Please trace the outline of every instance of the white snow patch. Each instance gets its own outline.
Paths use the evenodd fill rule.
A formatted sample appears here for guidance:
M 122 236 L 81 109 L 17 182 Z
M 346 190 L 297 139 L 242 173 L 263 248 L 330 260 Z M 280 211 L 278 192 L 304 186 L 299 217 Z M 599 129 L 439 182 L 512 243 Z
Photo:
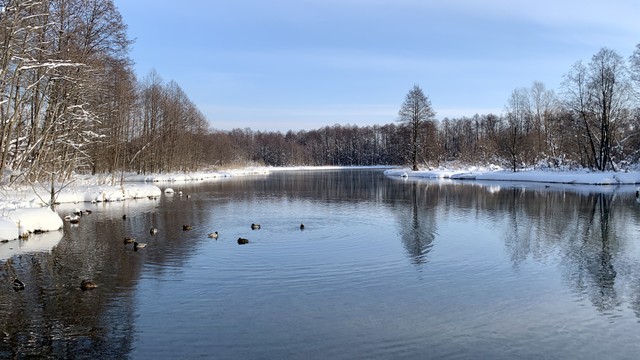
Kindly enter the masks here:
M 43 207 L 41 208 L 26 208 L 13 210 L 8 214 L 8 218 L 14 222 L 14 226 L 19 229 L 21 228 L 29 232 L 39 231 L 43 232 L 57 230 L 63 227 L 63 222 L 58 214 L 47 207 Z
M 17 239 L 19 235 L 18 228 L 15 222 L 8 218 L 4 217 L 0 217 L 0 241 L 10 240 Z

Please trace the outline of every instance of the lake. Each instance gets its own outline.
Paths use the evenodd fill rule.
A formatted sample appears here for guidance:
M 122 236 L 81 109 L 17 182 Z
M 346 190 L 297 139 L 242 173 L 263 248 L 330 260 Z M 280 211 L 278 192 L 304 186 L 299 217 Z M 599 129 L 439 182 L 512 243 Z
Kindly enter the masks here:
M 154 200 L 144 199 L 113 203 L 61 205 L 57 210 L 63 216 L 77 207 L 93 210 L 76 225 L 65 224 L 59 244 L 50 252 L 23 253 L 1 262 L 0 321 L 0 358 L 31 358 L 189 359 L 200 358 L 225 359 L 567 359 L 636 359 L 640 350 L 640 205 L 635 201 L 635 187 L 598 187 L 399 179 L 384 176 L 382 170 L 289 171 L 192 183 L 159 184 L 184 192 Z M 129 235 L 149 245 L 137 251 L 122 240 Z M 85 292 L 78 287 L 82 279 L 92 278 L 99 287 Z M 25 282 L 25 290 L 15 291 L 10 284 L 16 276 Z M 220 232 L 217 241 L 206 236 L 214 230 Z M 239 236 L 250 240 L 247 245 L 237 245 Z M 160 229 L 156 235 L 149 234 L 151 226 Z M 261 229 L 252 230 L 250 224 L 259 222 Z

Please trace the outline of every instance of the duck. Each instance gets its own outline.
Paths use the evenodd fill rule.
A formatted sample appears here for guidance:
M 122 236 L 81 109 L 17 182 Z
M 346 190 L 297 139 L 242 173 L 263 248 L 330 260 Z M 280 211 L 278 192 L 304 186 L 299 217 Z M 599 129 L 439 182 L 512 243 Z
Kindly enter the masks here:
M 244 244 L 248 244 L 249 242 L 249 240 L 245 238 L 240 238 L 242 237 L 238 238 L 237 243 L 240 245 Z
M 259 224 L 252 223 L 251 225 L 251 229 L 253 230 L 260 229 L 261 227 L 261 225 Z
M 183 231 L 185 231 L 192 230 L 192 226 L 190 225 L 183 225 Z
M 87 215 L 92 214 L 92 210 L 85 209 L 87 210 L 84 211 Z
M 153 228 L 153 226 L 150 230 L 150 234 L 153 235 L 154 235 L 158 233 L 158 229 L 157 228 Z
M 123 244 L 127 244 L 134 243 L 135 242 L 135 238 L 127 237 L 125 237 L 123 241 L 125 243 Z
M 78 224 L 80 220 L 80 215 L 75 214 L 73 215 L 66 215 L 64 218 L 64 220 L 69 222 L 72 224 Z
M 97 288 L 97 286 L 94 281 L 93 281 L 89 279 L 85 279 L 81 281 L 80 288 L 83 290 L 89 290 Z
M 218 239 L 218 233 L 216 230 L 215 232 L 209 233 L 208 236 L 209 238 Z
M 127 216 L 126 214 L 123 214 L 122 217 L 123 220 L 126 220 Z
M 145 248 L 147 245 L 146 243 L 142 243 L 134 242 L 134 247 L 133 247 L 136 252 L 139 249 Z
M 305 229 L 305 225 L 301 223 L 300 226 L 300 230 L 304 230 Z
M 17 279 L 16 278 L 13 282 L 13 289 L 16 291 L 24 290 L 25 289 L 25 285 L 21 280 Z

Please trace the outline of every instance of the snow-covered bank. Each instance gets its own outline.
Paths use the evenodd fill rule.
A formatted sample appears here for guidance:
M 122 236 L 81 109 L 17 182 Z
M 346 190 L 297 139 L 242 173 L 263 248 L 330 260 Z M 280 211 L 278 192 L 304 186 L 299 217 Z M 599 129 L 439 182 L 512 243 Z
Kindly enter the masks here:
M 12 240 L 21 236 L 26 237 L 29 233 L 38 232 L 44 232 L 58 230 L 63 227 L 63 222 L 59 215 L 47 207 L 41 207 L 39 208 L 24 208 L 2 211 L 6 214 L 0 218 L 0 241 Z
M 0 241 L 13 240 L 28 233 L 54 231 L 63 227 L 63 221 L 60 215 L 48 208 L 46 202 L 50 196 L 44 188 L 23 188 L 21 189 L 3 189 L 0 198 Z M 71 203 L 117 201 L 129 199 L 152 197 L 157 197 L 161 195 L 161 190 L 156 186 L 148 184 L 125 184 L 121 186 L 105 185 L 92 185 L 86 184 L 86 178 L 83 184 L 71 185 L 61 190 L 55 199 L 57 203 Z
M 124 182 L 176 182 L 199 181 L 214 179 L 225 178 L 237 176 L 256 175 L 269 175 L 269 169 L 262 167 L 256 167 L 254 168 L 250 168 L 231 170 L 206 172 L 180 173 L 155 174 L 145 175 L 132 174 L 124 176 Z
M 253 167 L 238 169 L 231 169 L 223 171 L 184 173 L 155 174 L 147 175 L 141 175 L 133 174 L 124 176 L 124 182 L 179 182 L 200 181 L 233 177 L 253 175 L 268 175 L 272 172 L 279 171 L 303 171 L 326 170 L 357 169 L 386 169 L 393 168 L 389 166 L 298 166 L 287 166 L 283 167 Z
M 513 181 L 547 183 L 566 184 L 595 185 L 629 185 L 640 184 L 640 171 L 618 172 L 593 172 L 585 170 L 581 171 L 554 171 L 532 170 L 514 172 L 510 171 L 500 170 L 493 168 L 471 168 L 460 170 L 426 170 L 412 171 L 409 169 L 392 169 L 384 171 L 387 176 L 392 176 L 416 178 L 447 179 L 476 180 L 503 181 Z

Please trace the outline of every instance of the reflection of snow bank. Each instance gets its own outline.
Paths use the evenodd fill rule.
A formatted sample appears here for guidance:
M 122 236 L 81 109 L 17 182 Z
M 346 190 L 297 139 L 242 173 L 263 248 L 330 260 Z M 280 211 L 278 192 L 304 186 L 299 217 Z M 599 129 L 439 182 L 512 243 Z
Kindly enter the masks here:
M 5 260 L 15 255 L 23 253 L 28 253 L 45 251 L 49 251 L 55 247 L 60 241 L 63 235 L 62 231 L 53 231 L 45 233 L 30 236 L 28 240 L 20 240 L 4 243 L 0 243 L 0 260 Z M 0 232 L 2 227 L 0 226 Z

